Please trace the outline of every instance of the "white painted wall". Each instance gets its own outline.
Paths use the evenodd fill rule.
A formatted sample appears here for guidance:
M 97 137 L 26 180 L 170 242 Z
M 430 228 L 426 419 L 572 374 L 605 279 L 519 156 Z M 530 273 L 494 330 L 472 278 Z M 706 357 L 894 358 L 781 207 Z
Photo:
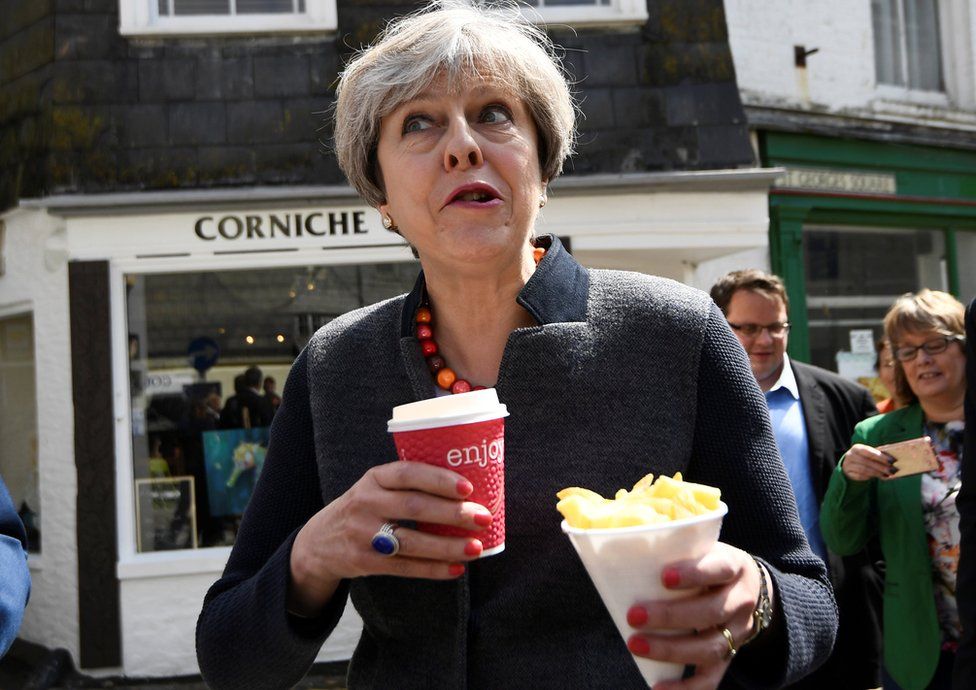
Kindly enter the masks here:
M 771 271 L 769 251 L 768 247 L 750 249 L 722 256 L 706 261 L 701 262 L 694 267 L 693 279 L 689 283 L 707 292 L 718 279 L 728 273 L 735 270 L 756 269 Z
M 128 578 L 121 581 L 120 594 L 122 616 L 123 668 L 126 676 L 166 676 L 194 674 L 199 672 L 195 653 L 195 626 L 204 596 L 212 583 L 220 577 L 220 570 L 212 573 Z M 360 635 L 361 620 L 351 605 L 347 605 L 343 619 L 317 657 L 317 661 L 336 661 L 350 658 Z
M 126 676 L 169 676 L 199 673 L 195 644 L 196 623 L 204 595 L 221 573 L 163 576 L 123 580 L 120 589 L 122 609 L 122 664 Z M 316 661 L 336 661 L 350 658 L 358 640 L 362 622 L 353 607 L 349 604 L 339 626 L 319 653 Z
M 866 106 L 874 93 L 874 66 L 870 2 L 843 0 L 819 0 L 812 2 L 801 0 L 726 0 L 725 7 L 730 43 L 740 91 L 748 102 L 799 106 L 817 104 L 833 110 Z M 808 49 L 819 48 L 819 52 L 808 57 L 807 90 L 794 64 L 794 45 L 803 45 Z
M 973 38 L 976 34 L 976 9 L 972 0 L 947 0 L 943 2 L 946 73 L 951 82 L 949 100 L 941 104 L 893 93 L 876 85 L 871 5 L 867 0 L 726 0 L 725 9 L 737 81 L 745 104 L 820 112 L 869 119 L 920 123 L 969 129 L 976 128 L 976 115 L 973 111 Z M 794 45 L 820 49 L 808 58 L 805 70 L 794 66 Z
M 0 314 L 32 312 L 34 322 L 40 508 L 42 553 L 29 559 L 33 588 L 19 636 L 49 647 L 65 647 L 76 660 L 79 652 L 76 511 L 77 480 L 73 454 L 73 427 L 68 288 L 66 254 L 58 248 L 63 241 L 63 229 L 59 222 L 42 211 L 14 210 L 1 217 L 6 226 L 3 250 L 6 272 L 0 279 Z

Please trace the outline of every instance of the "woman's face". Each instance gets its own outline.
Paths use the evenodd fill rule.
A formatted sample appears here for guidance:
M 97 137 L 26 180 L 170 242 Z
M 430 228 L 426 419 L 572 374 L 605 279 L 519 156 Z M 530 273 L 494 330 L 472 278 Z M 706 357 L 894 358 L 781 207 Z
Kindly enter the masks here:
M 504 88 L 486 81 L 474 82 L 451 94 L 440 79 L 417 98 L 403 104 L 381 121 L 378 148 L 378 159 L 386 201 L 378 210 L 392 218 L 405 238 L 416 248 L 427 268 L 437 263 L 454 270 L 461 264 L 495 260 L 512 260 L 526 250 L 545 187 L 540 172 L 536 128 L 525 103 Z
M 900 336 L 896 349 L 911 347 L 919 348 L 911 360 L 901 362 L 909 386 L 922 403 L 944 397 L 954 398 L 962 396 L 965 390 L 965 374 L 966 356 L 961 344 L 956 341 L 950 342 L 944 351 L 933 355 L 925 351 L 921 346 L 927 342 L 940 339 L 944 336 L 938 332 L 929 330 L 920 332 L 906 332 Z

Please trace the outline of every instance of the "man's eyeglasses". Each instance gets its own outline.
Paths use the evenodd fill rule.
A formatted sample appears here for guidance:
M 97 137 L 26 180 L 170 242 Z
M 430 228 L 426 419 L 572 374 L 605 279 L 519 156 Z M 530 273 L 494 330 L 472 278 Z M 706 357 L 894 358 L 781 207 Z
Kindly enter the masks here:
M 942 336 L 927 341 L 921 345 L 913 347 L 909 346 L 895 348 L 893 351 L 895 357 L 900 361 L 904 363 L 910 362 L 914 360 L 919 350 L 923 350 L 929 355 L 935 355 L 946 351 L 949 343 L 954 341 L 965 342 L 963 337 L 955 335 L 949 336 Z
M 729 322 L 731 328 L 749 338 L 757 337 L 764 330 L 768 331 L 771 338 L 778 339 L 785 337 L 790 328 L 789 322 L 775 322 L 771 324 L 763 325 L 751 323 L 738 324 Z

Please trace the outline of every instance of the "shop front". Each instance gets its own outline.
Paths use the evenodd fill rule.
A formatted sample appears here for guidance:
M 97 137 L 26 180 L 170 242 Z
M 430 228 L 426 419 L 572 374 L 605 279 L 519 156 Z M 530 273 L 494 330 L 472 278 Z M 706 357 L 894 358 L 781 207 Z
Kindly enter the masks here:
M 420 266 L 400 237 L 383 229 L 378 212 L 361 204 L 348 189 L 319 187 L 54 197 L 26 202 L 6 217 L 5 261 L 24 273 L 27 293 L 0 317 L 9 355 L 0 364 L 21 377 L 36 369 L 37 407 L 58 389 L 70 404 L 51 404 L 58 417 L 37 426 L 36 483 L 24 480 L 43 528 L 43 547 L 60 547 L 56 562 L 43 551 L 32 563 L 37 582 L 22 636 L 45 645 L 67 647 L 85 669 L 115 669 L 129 676 L 169 676 L 195 673 L 194 626 L 204 593 L 222 571 L 265 457 L 270 426 L 293 360 L 315 330 L 342 313 L 410 290 Z M 745 170 L 569 179 L 555 185 L 537 231 L 557 233 L 584 264 L 662 274 L 707 289 L 713 277 L 746 256 L 764 265 L 767 254 L 767 196 L 775 171 Z M 358 619 L 350 606 L 339 629 L 323 649 L 319 660 L 348 659 L 358 637 Z M 67 633 L 54 633 L 53 614 L 65 622 Z M 0 307 L 12 299 L 0 283 Z
M 760 132 L 763 162 L 786 168 L 770 195 L 770 246 L 772 269 L 786 278 L 791 302 L 790 355 L 869 383 L 874 371 L 874 343 L 882 336 L 882 318 L 894 299 L 903 293 L 926 288 L 949 291 L 966 304 L 976 295 L 976 152 L 942 149 L 907 144 L 852 140 L 775 132 Z

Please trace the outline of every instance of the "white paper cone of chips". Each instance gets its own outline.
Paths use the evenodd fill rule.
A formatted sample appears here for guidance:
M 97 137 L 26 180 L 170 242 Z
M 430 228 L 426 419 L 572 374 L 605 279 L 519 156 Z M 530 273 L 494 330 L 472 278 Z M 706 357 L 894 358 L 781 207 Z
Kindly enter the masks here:
M 719 502 L 719 508 L 708 513 L 675 521 L 631 527 L 596 529 L 582 529 L 569 526 L 566 521 L 562 521 L 562 530 L 568 535 L 620 633 L 624 645 L 629 637 L 637 632 L 627 623 L 627 613 L 631 606 L 640 602 L 681 598 L 693 595 L 691 590 L 667 590 L 661 582 L 663 567 L 676 562 L 701 559 L 717 541 L 728 506 Z M 662 681 L 682 678 L 683 665 L 631 656 L 649 686 Z

